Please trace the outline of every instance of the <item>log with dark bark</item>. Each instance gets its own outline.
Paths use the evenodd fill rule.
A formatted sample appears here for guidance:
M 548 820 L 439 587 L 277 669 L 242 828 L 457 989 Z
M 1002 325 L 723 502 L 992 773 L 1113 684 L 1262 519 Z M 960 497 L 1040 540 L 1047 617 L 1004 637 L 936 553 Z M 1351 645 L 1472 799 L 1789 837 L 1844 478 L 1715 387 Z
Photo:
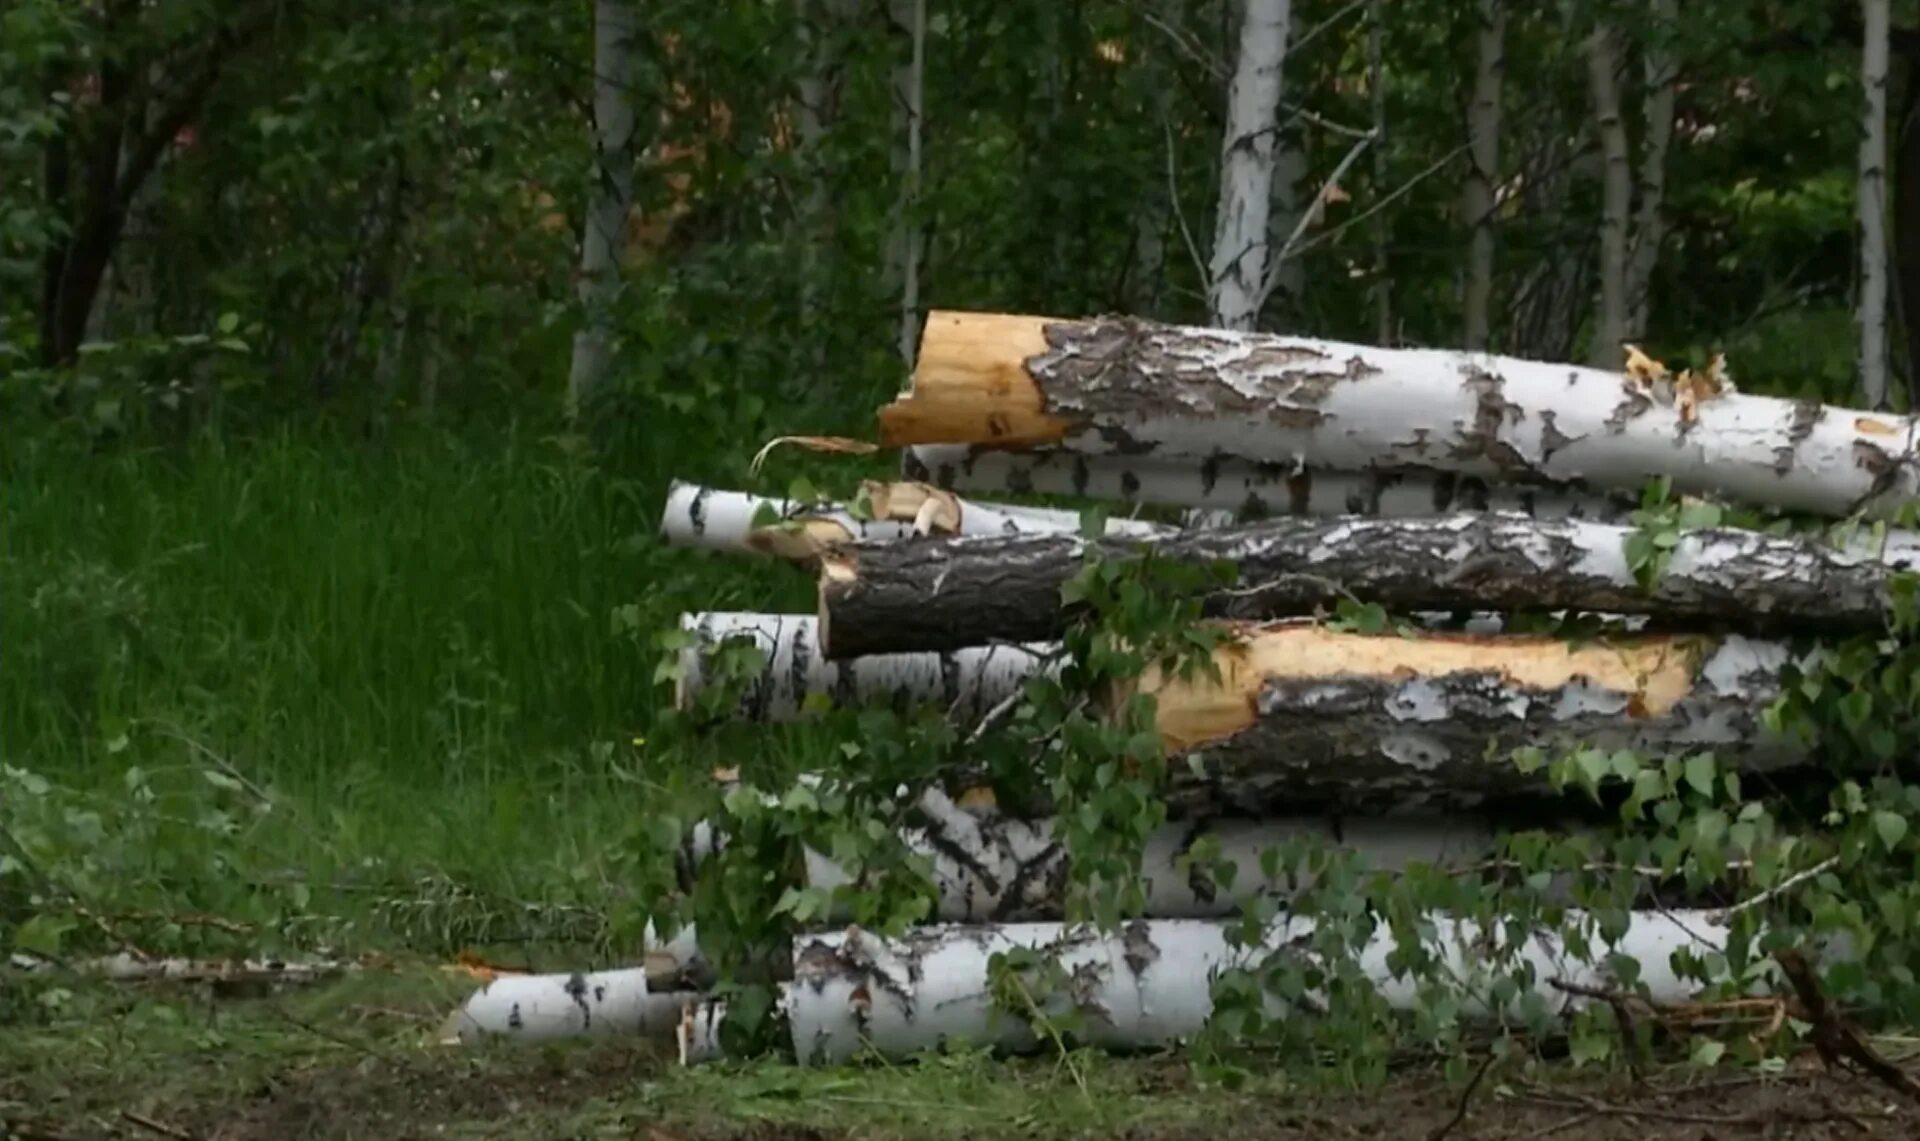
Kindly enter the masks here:
M 1012 448 L 1057 447 L 1090 454 L 1216 455 L 1350 471 L 1410 465 L 1515 483 L 1635 490 L 1651 477 L 1668 476 L 1678 490 L 1836 517 L 1862 509 L 1885 516 L 1920 498 L 1914 419 L 1740 393 L 1716 378 L 1686 387 L 1657 368 L 1635 374 L 1453 351 L 1384 349 L 1297 337 L 1156 324 L 1130 318 L 1064 319 L 935 311 L 929 317 L 911 390 L 878 412 L 886 445 L 970 444 Z
M 1150 541 L 1156 555 L 1196 565 L 1226 560 L 1238 566 L 1238 583 L 1205 599 L 1205 610 L 1213 617 L 1245 619 L 1306 615 L 1351 596 L 1396 610 L 1535 609 L 1645 614 L 1673 620 L 1723 620 L 1749 631 L 1872 629 L 1883 623 L 1891 572 L 1920 567 L 1920 535 L 1894 531 L 1881 546 L 1862 542 L 1843 550 L 1813 539 L 1784 537 L 1735 528 L 1698 529 L 1679 533 L 1664 572 L 1646 589 L 1639 584 L 1624 552 L 1633 528 L 1574 520 L 1541 520 L 1500 513 L 1457 513 L 1433 518 L 1290 520 L 1184 532 Z M 1137 547 L 1129 541 L 1036 536 L 949 539 L 909 545 L 854 544 L 836 548 L 821 564 L 820 637 L 829 658 L 957 648 L 1003 640 L 1035 643 L 1060 637 L 1076 612 L 1061 603 L 1061 587 L 1079 571 L 1091 549 L 1116 558 Z

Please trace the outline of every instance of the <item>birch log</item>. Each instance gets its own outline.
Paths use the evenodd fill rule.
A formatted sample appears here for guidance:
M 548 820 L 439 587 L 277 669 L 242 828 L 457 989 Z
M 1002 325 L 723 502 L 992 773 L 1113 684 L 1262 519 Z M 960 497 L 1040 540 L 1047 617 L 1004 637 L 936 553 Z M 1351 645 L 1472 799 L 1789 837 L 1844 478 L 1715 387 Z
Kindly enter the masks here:
M 1252 462 L 1217 455 L 1204 458 L 1129 456 L 1090 456 L 1062 450 L 1006 451 L 963 445 L 921 445 L 905 449 L 903 467 L 909 478 L 952 490 L 1033 493 L 1232 512 L 1244 521 L 1284 516 L 1424 516 L 1453 510 L 1510 511 L 1543 518 L 1627 519 L 1638 505 L 1633 496 L 1498 482 L 1417 468 L 1337 471 Z
M 813 558 L 831 547 L 858 540 L 894 541 L 927 535 L 964 535 L 1075 534 L 1081 529 L 1080 515 L 1075 511 L 967 500 L 926 483 L 865 481 L 854 504 L 797 501 L 704 487 L 674 480 L 662 515 L 661 536 L 666 545 L 739 553 L 763 553 L 796 560 Z M 1169 533 L 1176 528 L 1142 520 L 1119 518 L 1105 520 L 1108 535 L 1145 537 Z
M 704 997 L 694 992 L 648 992 L 646 971 L 640 967 L 596 972 L 500 976 L 480 988 L 444 1021 L 439 1037 L 443 1044 L 465 1044 L 488 1038 L 506 1038 L 529 1042 L 584 1036 L 626 1036 L 666 1042 L 673 1041 L 684 1010 Z
M 1058 647 L 1005 645 L 971 647 L 948 654 L 886 654 L 839 662 L 827 659 L 818 646 L 816 617 L 742 612 L 683 613 L 679 626 L 693 637 L 679 652 L 675 699 L 677 708 L 691 709 L 713 683 L 706 668 L 711 651 L 729 638 L 750 638 L 760 650 L 761 663 L 757 675 L 746 686 L 736 708 L 737 717 L 758 722 L 795 721 L 810 708 L 809 699 L 840 707 L 884 701 L 896 709 L 937 702 L 957 719 L 974 723 L 1014 694 L 1035 671 L 1052 668 Z
M 1400 873 L 1415 863 L 1462 868 L 1485 861 L 1496 845 L 1493 822 L 1472 815 L 1338 818 L 1327 816 L 1295 816 L 1255 820 L 1200 818 L 1169 823 L 1151 833 L 1143 846 L 1141 868 L 1144 914 L 1157 918 L 1232 916 L 1256 897 L 1304 891 L 1314 878 L 1306 867 L 1281 867 L 1272 878 L 1263 871 L 1262 856 L 1270 849 L 1312 849 L 1351 854 L 1362 870 Z M 998 922 L 1062 918 L 1071 863 L 1053 818 L 1025 819 L 999 811 L 983 788 L 971 790 L 958 801 L 937 787 L 922 791 L 900 837 L 910 851 L 927 861 L 936 893 L 935 918 L 945 922 Z M 804 867 L 807 887 L 831 891 L 855 883 L 850 871 L 822 852 L 806 849 Z M 695 866 L 727 840 L 703 822 L 687 847 Z M 836 904 L 828 920 L 846 921 L 847 909 Z M 1229 878 L 1217 877 L 1215 860 L 1233 868 Z M 1211 860 L 1195 859 L 1208 846 L 1214 850 Z
M 911 390 L 878 411 L 883 441 L 890 446 L 939 443 L 1021 448 L 1056 446 L 1087 454 L 1234 456 L 1249 460 L 1353 471 L 1408 465 L 1501 481 L 1632 492 L 1654 477 L 1670 476 L 1676 491 L 1836 516 L 1862 509 L 1884 515 L 1920 498 L 1913 461 L 1915 420 L 1717 389 L 1696 400 L 1674 400 L 1672 385 L 1592 369 L 1452 351 L 1382 349 L 1303 338 L 1166 325 L 1125 318 L 1055 321 L 1044 317 L 938 312 L 930 315 Z
M 1639 585 L 1625 555 L 1633 528 L 1574 520 L 1545 521 L 1498 513 L 1456 513 L 1435 518 L 1294 520 L 1185 532 L 1149 543 L 1159 558 L 1201 566 L 1226 561 L 1238 567 L 1238 581 L 1202 601 L 1207 616 L 1243 619 L 1308 615 L 1352 596 L 1396 610 L 1566 610 L 1654 615 L 1666 620 L 1722 620 L 1748 630 L 1864 630 L 1885 626 L 1891 574 L 1920 568 L 1920 535 L 1896 531 L 1881 548 L 1862 543 L 1844 551 L 1821 542 L 1734 528 L 1697 529 L 1678 534 L 1665 570 L 1648 588 Z M 1069 535 L 937 540 L 912 546 L 857 544 L 836 549 L 821 561 L 819 634 L 831 659 L 913 651 L 945 651 L 997 641 L 1037 642 L 1060 637 L 1078 612 L 1061 602 L 1061 589 L 1083 566 L 1090 550 L 1118 559 L 1139 547 L 1124 541 L 1089 542 Z
M 1212 983 L 1227 968 L 1256 965 L 1272 953 L 1308 956 L 1313 922 L 1295 917 L 1275 924 L 1260 947 L 1235 947 L 1225 926 L 1199 921 L 1136 921 L 1114 935 L 1049 923 L 925 928 L 891 941 L 854 928 L 795 941 L 793 985 L 786 990 L 786 1007 L 796 1060 L 812 1065 L 844 1062 L 866 1047 L 892 1058 L 968 1044 L 1026 1053 L 1043 1044 L 1028 1019 L 994 1003 L 990 968 L 996 955 L 1038 949 L 1073 980 L 1073 986 L 1041 990 L 1039 1005 L 1056 1022 L 1076 1014 L 1074 1038 L 1097 1047 L 1130 1049 L 1171 1046 L 1200 1032 L 1212 1014 Z M 1529 991 L 1562 1016 L 1582 1002 L 1552 986 L 1552 980 L 1608 988 L 1619 984 L 1605 964 L 1610 954 L 1633 959 L 1650 998 L 1672 1004 L 1691 998 L 1698 986 L 1680 971 L 1680 950 L 1701 956 L 1724 948 L 1728 928 L 1714 913 L 1688 911 L 1636 912 L 1617 942 L 1602 937 L 1588 916 L 1573 913 L 1568 924 L 1590 934 L 1585 955 L 1576 952 L 1556 933 L 1536 929 L 1515 944 L 1508 933 L 1443 915 L 1430 916 L 1423 942 L 1435 962 L 1434 983 L 1461 997 L 1463 1014 L 1475 1019 L 1518 1012 Z M 1395 937 L 1378 929 L 1357 953 L 1360 968 L 1392 1008 L 1411 1010 L 1423 995 L 1423 983 L 1394 965 Z M 1280 1018 L 1326 1007 L 1327 995 L 1315 991 L 1291 1006 L 1269 997 L 1268 1015 Z M 1510 1006 L 1498 1006 L 1489 995 L 1503 977 L 1518 985 Z

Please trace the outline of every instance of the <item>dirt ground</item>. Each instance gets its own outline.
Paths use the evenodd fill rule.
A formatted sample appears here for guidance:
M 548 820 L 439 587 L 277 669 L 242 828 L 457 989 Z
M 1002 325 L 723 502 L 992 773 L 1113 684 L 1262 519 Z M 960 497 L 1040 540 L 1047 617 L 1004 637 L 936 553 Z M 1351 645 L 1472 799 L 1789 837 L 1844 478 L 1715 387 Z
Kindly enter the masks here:
M 218 1001 L 189 992 L 62 990 L 53 1003 L 43 993 L 14 994 L 0 1008 L 0 1141 L 161 1138 L 225 1141 L 446 1138 L 637 1138 L 646 1141 L 820 1141 L 828 1139 L 1123 1137 L 1133 1141 L 1181 1141 L 1230 1135 L 1237 1141 L 1348 1138 L 1532 1139 L 1920 1138 L 1920 1108 L 1869 1078 L 1827 1074 L 1815 1058 L 1798 1059 L 1781 1074 L 1660 1068 L 1636 1083 L 1628 1075 L 1537 1063 L 1523 1072 L 1494 1066 L 1472 1090 L 1422 1070 L 1399 1075 L 1383 1090 L 1337 1095 L 1313 1092 L 1281 1074 L 1259 1076 L 1234 1092 L 1200 1085 L 1179 1057 L 1121 1060 L 1090 1055 L 1012 1061 L 962 1055 L 914 1064 L 811 1069 L 768 1063 L 681 1068 L 646 1043 L 615 1041 L 535 1046 L 447 1047 L 434 1043 L 433 1024 L 465 992 L 462 982 L 422 975 L 409 980 L 366 981 L 265 999 Z

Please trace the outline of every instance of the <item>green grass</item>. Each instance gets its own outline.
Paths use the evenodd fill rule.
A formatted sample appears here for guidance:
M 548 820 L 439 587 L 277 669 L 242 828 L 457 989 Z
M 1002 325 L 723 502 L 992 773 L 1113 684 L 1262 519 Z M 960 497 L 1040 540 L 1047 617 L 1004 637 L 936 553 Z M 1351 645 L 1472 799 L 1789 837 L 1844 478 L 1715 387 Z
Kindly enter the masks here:
M 533 430 L 418 434 L 376 446 L 318 431 L 281 431 L 250 442 L 85 453 L 53 443 L 24 442 L 8 453 L 0 568 L 0 711 L 6 763 L 52 785 L 41 795 L 0 789 L 0 855 L 31 845 L 41 864 L 104 901 L 267 915 L 291 892 L 335 891 L 378 882 L 387 903 L 420 916 L 475 889 L 494 901 L 591 902 L 610 851 L 646 811 L 649 783 L 665 776 L 640 739 L 661 709 L 649 636 L 685 609 L 806 607 L 805 577 L 785 568 L 661 549 L 654 534 L 670 453 L 638 476 L 596 468 L 564 439 Z M 613 613 L 637 607 L 638 631 L 617 628 Z M 6 876 L 0 873 L 0 926 L 8 921 Z

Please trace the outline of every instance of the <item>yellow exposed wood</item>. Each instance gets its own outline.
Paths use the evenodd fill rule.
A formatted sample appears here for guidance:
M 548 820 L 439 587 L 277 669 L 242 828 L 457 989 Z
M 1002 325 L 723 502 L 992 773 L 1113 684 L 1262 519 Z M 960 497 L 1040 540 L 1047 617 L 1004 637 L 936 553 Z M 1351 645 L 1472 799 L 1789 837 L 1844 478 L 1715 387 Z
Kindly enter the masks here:
M 843 525 L 827 518 L 808 517 L 797 520 L 760 527 L 750 532 L 746 540 L 747 545 L 758 552 L 793 561 L 802 562 L 813 559 L 832 547 L 851 541 L 854 535 Z
M 1629 716 L 1662 717 L 1694 689 L 1706 641 L 1689 636 L 1643 636 L 1608 644 L 1573 645 L 1548 636 L 1429 634 L 1415 636 L 1351 634 L 1308 625 L 1246 627 L 1244 640 L 1216 654 L 1223 681 L 1217 685 L 1205 677 L 1163 683 L 1157 671 L 1149 669 L 1139 684 L 1158 698 L 1157 720 L 1162 740 L 1171 753 L 1229 739 L 1255 724 L 1257 699 L 1265 680 L 1353 677 L 1397 680 L 1472 672 L 1496 674 L 1517 687 L 1550 691 L 1581 679 L 1597 687 L 1631 695 Z
M 1069 422 L 1046 413 L 1043 395 L 1027 371 L 1024 362 L 1049 350 L 1042 330 L 1052 319 L 1032 316 L 935 311 L 928 316 L 910 391 L 878 410 L 882 442 L 889 447 L 934 443 L 973 443 L 1012 448 L 1056 443 L 1067 433 Z
M 962 508 L 958 499 L 951 493 L 922 482 L 895 482 L 865 481 L 862 488 L 875 518 L 923 525 L 921 533 L 958 534 L 962 523 Z

